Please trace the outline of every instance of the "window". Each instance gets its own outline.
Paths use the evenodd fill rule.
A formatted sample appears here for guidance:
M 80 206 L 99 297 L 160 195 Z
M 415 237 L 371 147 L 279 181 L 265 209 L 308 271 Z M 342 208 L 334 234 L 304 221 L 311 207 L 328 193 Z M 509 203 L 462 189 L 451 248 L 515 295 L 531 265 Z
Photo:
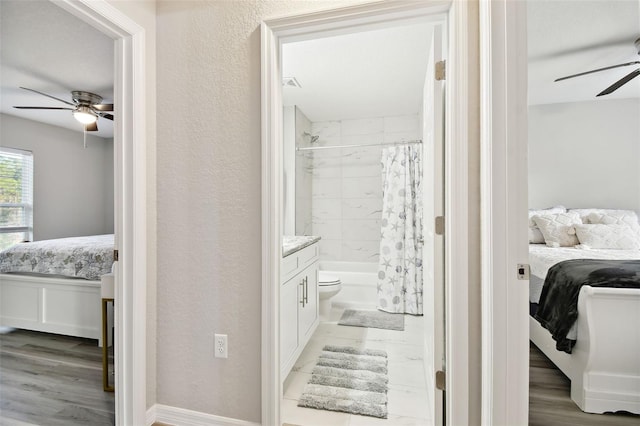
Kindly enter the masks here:
M 0 250 L 22 241 L 31 241 L 33 236 L 33 157 L 31 152 L 27 151 L 5 148 L 0 148 Z

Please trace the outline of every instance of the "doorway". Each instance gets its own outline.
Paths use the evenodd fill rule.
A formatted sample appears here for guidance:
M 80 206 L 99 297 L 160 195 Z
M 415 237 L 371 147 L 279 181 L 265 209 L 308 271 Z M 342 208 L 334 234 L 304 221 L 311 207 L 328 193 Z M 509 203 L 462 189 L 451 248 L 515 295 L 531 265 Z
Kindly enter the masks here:
M 280 261 L 281 257 L 283 189 L 282 102 L 281 46 L 283 42 L 306 39 L 314 33 L 341 34 L 366 25 L 380 27 L 401 19 L 422 19 L 452 22 L 449 53 L 452 65 L 452 91 L 446 106 L 447 123 L 458 107 L 454 100 L 464 92 L 465 86 L 454 82 L 466 79 L 466 69 L 462 67 L 460 54 L 465 48 L 454 28 L 463 33 L 468 29 L 460 24 L 466 20 L 466 14 L 460 12 L 460 7 L 448 3 L 429 6 L 414 4 L 397 3 L 382 5 L 366 5 L 268 21 L 262 27 L 263 69 L 263 304 L 263 398 L 263 423 L 275 424 L 281 421 L 280 404 L 282 389 L 280 371 L 278 326 Z M 445 226 L 445 232 L 452 236 L 445 245 L 446 255 L 455 254 L 456 268 L 445 264 L 445 280 L 452 283 L 446 291 L 461 295 L 466 304 L 466 282 L 468 277 L 462 274 L 459 281 L 453 278 L 466 270 L 467 254 L 459 244 L 467 239 L 466 224 L 466 204 L 466 183 L 460 181 L 467 159 L 459 156 L 458 144 L 464 145 L 463 139 L 450 138 L 462 129 L 457 125 L 465 122 L 466 114 L 451 126 L 446 136 L 445 151 L 456 153 L 445 167 L 446 181 L 459 188 L 461 192 L 445 191 L 447 207 L 455 207 Z M 453 422 L 468 416 L 467 351 L 467 312 L 458 306 L 447 306 L 447 349 L 456 348 L 448 366 L 458 374 L 447 377 L 446 382 L 454 395 L 456 408 L 451 403 L 446 409 L 448 419 Z
M 104 0 L 66 0 L 53 2 L 113 39 L 115 48 L 114 113 L 120 118 L 114 122 L 114 215 L 116 246 L 119 254 L 115 269 L 115 377 L 116 425 L 146 424 L 146 300 L 147 251 L 146 174 L 146 116 L 145 91 L 146 81 L 144 66 L 146 60 L 145 41 L 145 30 L 124 13 Z
M 374 349 L 386 352 L 388 386 L 386 410 L 389 425 L 400 421 L 431 424 L 436 396 L 443 394 L 434 387 L 433 371 L 442 369 L 443 332 L 435 333 L 436 321 L 441 330 L 443 301 L 442 282 L 443 253 L 442 236 L 434 233 L 434 216 L 443 216 L 442 133 L 443 80 L 434 78 L 435 63 L 443 59 L 442 22 L 399 21 L 373 29 L 361 28 L 328 37 L 318 33 L 300 41 L 282 43 L 284 138 L 284 236 L 318 235 L 320 297 L 323 301 L 323 283 L 340 281 L 328 304 L 320 303 L 318 327 L 300 338 L 295 355 L 284 354 L 295 363 L 290 373 L 285 366 L 283 389 L 282 421 L 304 425 L 368 421 L 354 409 L 351 413 L 332 413 L 327 400 L 323 412 L 298 406 L 320 401 L 319 393 L 361 387 L 352 382 L 328 385 L 332 372 L 314 366 L 325 363 L 324 345 L 336 345 L 362 351 Z M 344 319 L 352 315 L 377 315 L 399 323 L 395 330 L 344 325 Z M 376 405 L 367 405 L 362 412 L 379 415 Z M 293 335 L 288 328 L 281 328 L 281 340 Z M 374 399 L 379 396 L 375 391 L 363 390 Z M 291 310 L 284 296 L 282 309 Z M 283 292 L 293 286 L 283 283 Z

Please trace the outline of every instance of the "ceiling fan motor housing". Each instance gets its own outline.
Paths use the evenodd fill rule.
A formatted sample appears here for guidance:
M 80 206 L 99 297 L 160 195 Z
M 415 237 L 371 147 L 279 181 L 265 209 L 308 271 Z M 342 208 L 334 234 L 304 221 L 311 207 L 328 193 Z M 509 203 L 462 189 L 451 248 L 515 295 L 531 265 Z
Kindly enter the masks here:
M 89 105 L 100 104 L 103 98 L 96 94 L 90 92 L 80 91 L 72 91 L 72 97 L 73 101 L 80 105 Z

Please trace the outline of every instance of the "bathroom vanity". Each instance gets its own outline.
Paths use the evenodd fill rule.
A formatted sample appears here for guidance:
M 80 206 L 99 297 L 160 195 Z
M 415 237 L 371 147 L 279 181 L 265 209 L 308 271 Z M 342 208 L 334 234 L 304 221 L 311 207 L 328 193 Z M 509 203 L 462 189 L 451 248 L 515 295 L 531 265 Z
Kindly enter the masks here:
M 319 237 L 311 236 L 283 236 L 283 256 L 281 264 L 280 287 L 280 341 L 281 379 L 283 382 L 319 324 L 318 304 L 318 281 Z

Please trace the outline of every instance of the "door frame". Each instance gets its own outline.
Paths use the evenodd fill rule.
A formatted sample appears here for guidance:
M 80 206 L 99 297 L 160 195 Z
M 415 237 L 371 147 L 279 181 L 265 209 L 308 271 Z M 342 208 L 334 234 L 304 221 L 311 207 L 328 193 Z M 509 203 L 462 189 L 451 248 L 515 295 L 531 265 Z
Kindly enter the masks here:
M 146 228 L 146 125 L 145 90 L 146 84 L 145 69 L 145 33 L 144 29 L 105 0 L 51 0 L 55 5 L 59 6 L 108 36 L 114 40 L 114 103 L 118 119 L 114 121 L 114 218 L 116 241 L 119 257 L 115 269 L 115 365 L 115 405 L 116 425 L 146 425 L 146 290 L 147 245 Z
M 438 235 L 435 230 L 435 217 L 445 216 L 444 205 L 445 198 L 444 167 L 444 108 L 446 96 L 446 82 L 436 79 L 436 62 L 446 60 L 444 54 L 446 22 L 440 24 L 433 24 L 432 36 L 423 91 L 422 114 L 422 165 L 423 229 L 423 261 L 426 293 L 430 295 L 432 290 L 433 297 L 424 297 L 423 322 L 425 330 L 433 330 L 433 335 L 424 335 L 424 366 L 426 374 L 427 393 L 430 405 L 434 407 L 442 407 L 445 402 L 445 393 L 436 389 L 436 371 L 445 369 L 444 363 L 445 359 L 444 287 L 444 235 Z M 434 426 L 444 425 L 443 411 L 436 409 L 431 419 Z M 441 348 L 435 342 L 442 342 Z M 429 257 L 424 253 L 429 250 Z
M 446 384 L 448 405 L 445 413 L 448 425 L 469 425 L 469 354 L 468 317 L 469 254 L 468 250 L 469 194 L 469 124 L 468 99 L 472 98 L 469 83 L 471 79 L 469 58 L 473 47 L 468 44 L 475 36 L 469 12 L 475 7 L 467 2 L 449 1 L 416 2 L 403 0 L 391 2 L 379 2 L 266 20 L 261 24 L 261 49 L 262 193 L 261 197 L 262 211 L 262 339 L 261 343 L 262 377 L 262 425 L 280 424 L 280 407 L 282 392 L 279 346 L 279 287 L 282 235 L 282 124 L 282 98 L 280 44 L 283 38 L 290 40 L 313 33 L 331 31 L 337 33 L 345 29 L 365 25 L 383 25 L 402 19 L 439 16 L 446 16 L 448 21 L 447 84 L 448 89 L 445 110 L 445 210 L 447 214 L 445 225 L 445 258 L 456 260 L 445 264 L 446 300 L 446 339 L 447 367 Z
M 528 264 L 527 209 L 528 202 L 527 149 L 527 59 L 526 2 L 498 0 L 480 1 L 481 160 L 482 310 L 482 425 L 524 425 L 528 424 L 529 353 L 528 280 L 517 280 L 517 264 Z

